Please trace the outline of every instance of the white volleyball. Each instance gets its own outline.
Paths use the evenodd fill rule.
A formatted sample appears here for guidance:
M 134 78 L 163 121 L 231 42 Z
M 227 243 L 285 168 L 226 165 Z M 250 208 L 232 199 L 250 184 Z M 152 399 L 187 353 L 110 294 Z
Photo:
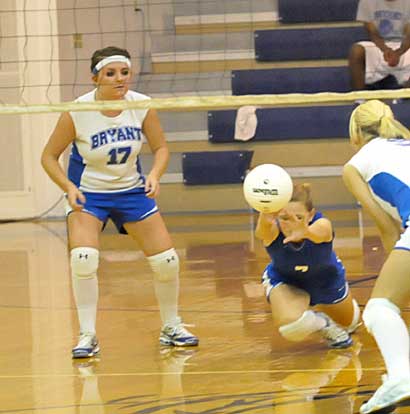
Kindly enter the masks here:
M 245 178 L 243 186 L 244 197 L 250 206 L 259 212 L 268 213 L 276 212 L 283 208 L 290 201 L 293 191 L 293 183 L 289 174 L 280 166 L 273 164 L 262 164 L 252 169 Z

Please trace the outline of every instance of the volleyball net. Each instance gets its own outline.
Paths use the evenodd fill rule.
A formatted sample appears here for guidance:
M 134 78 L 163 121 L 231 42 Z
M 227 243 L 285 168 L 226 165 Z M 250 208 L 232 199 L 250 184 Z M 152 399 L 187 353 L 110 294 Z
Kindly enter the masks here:
M 70 102 L 93 87 L 90 71 L 90 57 L 95 50 L 110 45 L 126 48 L 131 53 L 135 78 L 131 88 L 155 98 L 151 102 L 129 104 L 131 108 L 151 107 L 163 110 L 203 110 L 209 108 L 237 108 L 244 105 L 273 106 L 317 103 L 350 102 L 359 99 L 393 99 L 410 97 L 408 90 L 348 92 L 348 87 L 342 84 L 328 90 L 322 81 L 318 90 L 331 93 L 313 94 L 314 88 L 304 88 L 303 83 L 313 81 L 302 76 L 317 76 L 317 83 L 325 73 L 324 68 L 332 69 L 330 81 L 335 85 L 347 79 L 347 56 L 342 50 L 339 55 L 344 59 L 320 59 L 295 62 L 288 56 L 262 56 L 259 38 L 272 32 L 278 37 L 282 36 L 278 9 L 270 0 L 239 0 L 235 2 L 224 0 L 35 0 L 3 0 L 0 14 L 0 114 L 45 112 L 50 111 L 106 109 L 107 103 L 97 103 L 90 106 L 67 104 L 66 110 L 63 102 Z M 333 28 L 352 30 L 358 27 L 354 21 Z M 299 85 L 292 85 L 288 77 L 296 76 L 299 68 L 300 75 Z M 304 69 L 319 69 L 311 74 L 304 74 Z M 124 103 L 113 103 L 115 108 L 123 109 Z M 293 94 L 298 88 L 309 93 Z M 284 87 L 274 85 L 283 79 Z M 289 25 L 283 25 L 290 34 Z M 332 29 L 332 23 L 324 26 Z

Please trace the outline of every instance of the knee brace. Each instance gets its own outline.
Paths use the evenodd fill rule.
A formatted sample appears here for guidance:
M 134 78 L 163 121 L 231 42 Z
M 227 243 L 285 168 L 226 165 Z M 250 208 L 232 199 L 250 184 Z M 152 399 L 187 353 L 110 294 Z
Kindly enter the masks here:
M 156 278 L 161 282 L 169 282 L 173 281 L 177 279 L 179 274 L 179 259 L 177 254 L 174 248 L 170 249 L 155 255 L 147 257 L 148 260 Z
M 387 298 L 371 298 L 368 302 L 363 312 L 363 316 L 362 316 L 365 326 L 369 333 L 372 333 L 372 329 L 375 321 L 379 320 L 381 315 L 385 315 L 387 313 L 391 313 L 393 312 L 399 315 L 401 313 L 399 308 Z
M 318 330 L 317 323 L 317 317 L 314 311 L 310 310 L 306 310 L 300 318 L 286 325 L 279 327 L 279 331 L 282 336 L 289 341 L 293 341 L 298 342 L 304 340 L 308 336 L 314 332 Z
M 356 300 L 354 299 L 352 300 L 353 308 L 353 316 L 352 321 L 347 330 L 349 333 L 353 333 L 357 328 L 360 324 L 360 317 L 361 315 L 360 308 Z
M 89 247 L 79 247 L 71 250 L 71 256 L 70 260 L 72 272 L 73 276 L 82 279 L 87 279 L 95 277 L 98 268 L 99 258 L 99 252 L 97 249 Z

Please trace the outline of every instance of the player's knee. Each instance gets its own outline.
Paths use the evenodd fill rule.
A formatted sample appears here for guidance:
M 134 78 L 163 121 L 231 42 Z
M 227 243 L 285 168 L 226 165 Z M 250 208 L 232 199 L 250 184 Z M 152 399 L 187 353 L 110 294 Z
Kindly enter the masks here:
M 380 318 L 383 315 L 389 314 L 393 312 L 400 315 L 400 309 L 393 303 L 389 299 L 385 298 L 371 298 L 368 302 L 363 312 L 362 318 L 367 330 L 371 333 L 374 325 Z
M 309 335 L 314 332 L 314 328 L 313 328 L 316 316 L 314 312 L 310 310 L 306 310 L 300 318 L 288 324 L 280 326 L 279 329 L 280 334 L 287 340 L 297 342 L 302 341 Z
M 74 277 L 81 278 L 91 278 L 95 276 L 98 268 L 99 260 L 99 252 L 97 249 L 89 247 L 79 247 L 71 250 L 71 256 L 70 260 L 72 272 Z
M 148 260 L 156 278 L 161 282 L 169 282 L 173 281 L 177 279 L 179 274 L 179 259 L 177 254 L 174 248 L 170 249 L 155 255 L 147 257 Z

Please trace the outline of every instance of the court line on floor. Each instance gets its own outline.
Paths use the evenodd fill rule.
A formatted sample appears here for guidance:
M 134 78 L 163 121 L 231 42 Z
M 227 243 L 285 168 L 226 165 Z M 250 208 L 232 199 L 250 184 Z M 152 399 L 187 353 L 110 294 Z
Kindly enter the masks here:
M 230 375 L 234 374 L 238 375 L 280 373 L 299 373 L 303 370 L 303 373 L 310 373 L 333 372 L 339 370 L 333 369 L 304 369 L 285 369 L 263 370 L 233 371 L 197 371 L 185 372 L 181 374 L 185 376 L 190 375 L 194 376 L 199 375 Z M 24 379 L 31 378 L 29 379 L 66 378 L 83 377 L 79 374 L 28 374 L 26 375 L 0 375 L 0 380 L 5 379 Z M 104 373 L 94 374 L 93 377 L 135 377 L 158 376 L 171 376 L 176 374 L 176 372 L 141 372 L 139 373 Z M 362 368 L 362 371 L 370 372 L 385 371 L 385 367 L 381 367 L 377 368 Z M 357 368 L 345 368 L 341 371 L 357 372 Z

